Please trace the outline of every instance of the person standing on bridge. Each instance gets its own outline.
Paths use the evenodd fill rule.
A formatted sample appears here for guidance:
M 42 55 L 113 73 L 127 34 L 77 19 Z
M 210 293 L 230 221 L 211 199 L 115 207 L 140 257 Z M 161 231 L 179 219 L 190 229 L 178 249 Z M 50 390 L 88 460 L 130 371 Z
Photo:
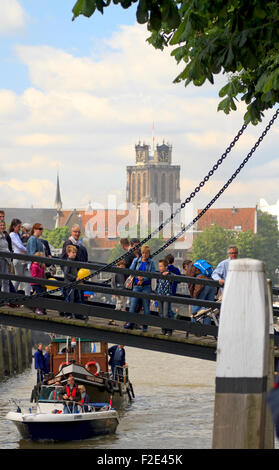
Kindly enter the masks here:
M 77 248 L 77 252 L 76 256 L 75 261 L 78 261 L 87 263 L 88 261 L 88 253 L 86 247 L 85 247 L 80 239 L 81 231 L 80 226 L 76 224 L 72 228 L 70 237 L 64 243 L 62 249 L 62 258 L 65 259 L 68 257 L 66 251 L 67 246 L 72 245 L 73 245 Z
M 35 255 L 36 252 L 41 252 L 44 254 L 41 256 L 45 256 L 45 248 L 43 243 L 40 239 L 41 236 L 43 231 L 43 227 L 41 223 L 35 223 L 32 228 L 30 234 L 30 236 L 28 240 L 26 248 L 27 254 L 31 255 Z
M 191 297 L 196 299 L 214 301 L 215 296 L 216 292 L 216 288 L 209 285 L 205 285 L 196 283 L 188 283 L 189 292 Z M 210 279 L 207 275 L 203 274 L 201 270 L 194 265 L 196 264 L 189 260 L 185 260 L 183 263 L 183 268 L 185 271 L 185 276 L 193 277 L 197 277 L 206 279 Z M 194 317 L 203 307 L 201 306 L 192 306 L 192 316 L 191 321 L 194 322 L 196 321 Z M 203 319 L 203 324 L 211 324 L 211 320 L 208 316 Z
M 9 249 L 9 243 L 6 236 L 6 225 L 4 221 L 0 219 L 0 251 L 4 252 L 8 252 L 13 251 Z M 10 266 L 11 262 L 10 258 L 3 258 L 1 256 L 0 261 L 0 272 L 3 274 L 9 274 L 10 270 Z M 0 282 L 0 288 L 2 292 L 6 292 L 7 294 L 10 290 L 9 285 L 9 280 L 1 279 Z
M 215 269 L 212 274 L 212 279 L 213 279 L 218 282 L 221 288 L 223 289 L 224 285 L 227 275 L 230 261 L 238 258 L 238 248 L 234 245 L 233 245 L 229 247 L 228 252 L 228 258 L 220 262 Z
M 131 270 L 134 270 L 150 272 L 155 272 L 155 266 L 153 261 L 150 256 L 150 248 L 147 244 L 141 247 L 141 257 L 135 258 L 130 267 Z M 140 293 L 152 293 L 151 282 L 151 278 L 140 276 L 136 276 L 134 280 L 134 284 L 133 291 Z M 130 298 L 130 307 L 129 311 L 135 313 L 137 310 L 139 299 L 134 297 Z M 142 298 L 142 301 L 145 315 L 150 315 L 150 300 L 147 298 Z M 129 323 L 123 327 L 129 329 L 134 329 L 135 323 Z M 142 331 L 145 332 L 147 331 L 147 325 L 142 325 Z
M 12 220 L 9 228 L 9 232 L 12 243 L 12 249 L 15 254 L 26 254 L 26 248 L 23 244 L 20 236 L 21 224 L 21 220 L 14 218 Z M 27 263 L 25 260 L 15 259 L 14 258 L 13 263 L 16 276 L 24 276 L 26 272 L 26 267 Z M 21 281 L 12 281 L 16 292 L 21 284 L 21 286 L 28 296 L 30 293 L 30 285 L 26 283 L 21 283 Z

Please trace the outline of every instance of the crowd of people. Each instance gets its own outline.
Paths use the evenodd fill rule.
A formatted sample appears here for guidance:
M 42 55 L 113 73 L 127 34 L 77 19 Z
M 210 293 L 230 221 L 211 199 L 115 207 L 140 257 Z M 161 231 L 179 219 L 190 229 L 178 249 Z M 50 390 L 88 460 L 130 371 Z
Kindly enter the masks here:
M 44 226 L 40 223 L 36 223 L 32 226 L 16 218 L 11 220 L 8 231 L 6 227 L 5 212 L 0 209 L 0 251 L 18 254 L 27 254 L 40 257 L 47 257 L 51 261 L 44 263 L 39 259 L 33 262 L 8 257 L 0 258 L 0 272 L 5 274 L 13 273 L 19 276 L 30 276 L 30 282 L 11 281 L 4 279 L 0 279 L 0 289 L 4 292 L 22 292 L 26 295 L 45 293 L 45 286 L 37 283 L 34 278 L 40 279 L 50 277 L 49 271 L 52 264 L 52 256 L 48 242 L 43 237 Z M 220 289 L 210 285 L 192 283 L 188 283 L 189 294 L 193 298 L 208 301 L 215 300 L 217 295 L 222 293 L 230 259 L 235 259 L 238 255 L 238 250 L 236 246 L 230 246 L 228 252 L 228 257 L 209 273 L 204 271 L 202 263 L 186 260 L 182 263 L 185 276 L 212 279 L 218 282 Z M 131 278 L 133 292 L 140 294 L 149 294 L 154 291 L 159 295 L 176 296 L 178 282 L 171 280 L 170 276 L 157 280 L 156 287 L 152 287 L 152 281 L 150 277 L 140 275 L 128 276 L 120 272 L 112 276 L 111 285 L 115 289 L 125 290 L 127 281 Z M 151 256 L 150 247 L 146 245 L 136 248 L 141 240 L 134 238 L 130 239 L 122 238 L 120 242 L 122 248 L 126 251 L 125 258 L 117 263 L 117 267 L 149 273 L 155 272 L 155 265 Z M 70 235 L 63 245 L 61 257 L 72 261 L 88 262 L 88 252 L 80 239 L 81 231 L 79 225 L 74 225 L 71 229 Z M 140 295 L 129 297 L 122 294 L 116 296 L 116 310 L 126 310 L 127 305 L 130 313 L 137 313 L 143 310 L 144 315 L 150 315 L 150 299 Z M 178 267 L 174 265 L 174 257 L 171 253 L 158 261 L 159 272 L 164 275 L 180 275 L 181 273 Z M 66 302 L 84 303 L 83 291 L 66 287 L 63 291 Z M 163 301 L 158 301 L 158 307 L 159 315 L 163 318 L 175 318 L 171 302 Z M 70 265 L 63 267 L 65 280 L 72 282 L 78 279 L 78 269 Z M 194 305 L 192 309 L 192 321 L 196 321 L 195 316 L 203 307 Z M 123 326 L 127 329 L 138 328 L 136 323 L 128 322 Z M 36 308 L 35 312 L 40 315 L 47 314 L 44 309 Z M 168 335 L 172 335 L 172 330 L 163 328 L 162 333 Z M 73 314 L 60 311 L 60 315 L 71 318 Z M 148 326 L 144 324 L 142 328 L 143 333 L 147 331 Z M 210 318 L 204 318 L 204 323 L 210 323 Z M 81 314 L 74 317 L 85 319 Z M 109 323 L 114 325 L 116 321 L 112 319 Z M 17 307 L 13 303 L 9 303 L 13 307 Z
M 236 246 L 230 246 L 228 250 L 228 258 L 218 264 L 215 270 L 204 260 L 198 260 L 194 262 L 191 260 L 184 260 L 183 265 L 184 275 L 188 277 L 196 277 L 214 280 L 218 282 L 219 287 L 208 284 L 201 284 L 188 282 L 188 287 L 190 296 L 195 299 L 208 301 L 221 300 L 222 292 L 228 269 L 229 261 L 238 257 L 238 250 Z M 120 240 L 121 247 L 128 252 L 124 258 L 116 266 L 142 272 L 155 272 L 155 264 L 151 257 L 150 248 L 148 245 L 143 245 L 138 249 L 132 250 L 141 242 L 137 239 L 129 240 L 125 238 Z M 150 277 L 146 277 L 142 276 L 130 276 L 129 281 L 132 282 L 132 288 L 134 292 L 147 294 L 155 291 L 158 295 L 171 296 L 175 296 L 177 291 L 178 284 L 176 280 L 171 280 L 170 276 L 158 279 L 154 290 L 152 290 L 152 282 Z M 150 299 L 141 296 L 133 297 L 119 296 L 116 296 L 116 310 L 125 310 L 128 303 L 129 312 L 134 313 L 138 312 L 142 309 L 144 315 L 150 315 Z M 179 268 L 174 265 L 174 257 L 171 253 L 164 258 L 159 260 L 158 264 L 160 273 L 165 276 L 171 274 L 176 275 L 181 275 Z M 171 302 L 165 301 L 158 301 L 158 309 L 160 317 L 165 318 L 174 318 L 175 314 L 172 309 Z M 125 289 L 125 284 L 128 280 L 128 276 L 118 273 L 113 276 L 112 283 L 112 287 L 116 288 Z M 196 318 L 198 313 L 204 310 L 203 306 L 195 305 L 192 308 L 191 322 L 196 322 Z M 123 328 L 130 329 L 138 328 L 136 323 L 128 322 Z M 211 324 L 211 318 L 206 315 L 201 322 L 205 324 Z M 162 328 L 162 334 L 167 335 L 171 335 L 173 330 Z M 147 325 L 142 325 L 142 332 L 147 332 Z M 109 324 L 116 324 L 112 319 Z M 204 269 L 204 266 L 210 267 L 209 270 Z
M 32 261 L 22 260 L 9 257 L 0 257 L 0 272 L 4 274 L 14 274 L 18 276 L 31 277 L 30 282 L 12 281 L 4 279 L 0 279 L 0 290 L 6 293 L 10 292 L 14 293 L 19 292 L 27 295 L 44 293 L 46 289 L 44 285 L 42 285 L 31 278 L 43 279 L 51 277 L 52 273 L 52 256 L 48 241 L 43 238 L 43 232 L 44 228 L 41 223 L 36 223 L 32 225 L 28 223 L 23 223 L 20 219 L 16 218 L 12 219 L 7 230 L 4 211 L 0 209 L 0 251 L 10 253 L 36 256 L 49 258 L 50 262 Z M 65 242 L 62 249 L 62 258 L 84 262 L 88 262 L 88 255 L 87 250 L 80 240 L 81 230 L 79 225 L 74 225 L 71 230 L 70 236 Z M 65 302 L 83 302 L 84 299 L 82 291 L 68 289 L 64 289 Z M 77 268 L 66 266 L 64 269 L 64 278 L 68 281 L 73 281 L 77 279 Z M 47 314 L 45 310 L 41 308 L 34 309 L 36 314 L 41 315 Z M 62 316 L 72 317 L 72 315 L 65 312 L 60 312 Z M 9 306 L 14 308 L 18 306 L 10 301 Z M 85 319 L 85 317 L 78 315 L 76 317 Z M 55 264 L 55 259 L 53 259 L 53 264 Z

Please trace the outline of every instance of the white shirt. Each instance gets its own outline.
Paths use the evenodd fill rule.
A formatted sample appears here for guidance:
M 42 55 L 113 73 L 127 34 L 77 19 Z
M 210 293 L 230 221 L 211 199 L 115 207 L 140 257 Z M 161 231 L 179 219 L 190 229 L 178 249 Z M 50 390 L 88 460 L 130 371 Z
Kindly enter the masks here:
M 26 253 L 26 249 L 22 242 L 20 237 L 18 233 L 12 232 L 10 233 L 10 237 L 12 241 L 12 246 L 14 253 L 17 253 L 22 254 Z

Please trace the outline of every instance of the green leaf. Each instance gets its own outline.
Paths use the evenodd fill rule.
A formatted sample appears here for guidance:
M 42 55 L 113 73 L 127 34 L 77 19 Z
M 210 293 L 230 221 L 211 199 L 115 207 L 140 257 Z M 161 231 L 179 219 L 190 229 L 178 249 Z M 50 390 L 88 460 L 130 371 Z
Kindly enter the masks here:
M 78 16 L 82 14 L 83 15 L 87 17 L 91 17 L 94 12 L 96 8 L 96 5 L 95 0 L 78 0 L 74 6 L 72 10 L 72 11 L 74 15 L 72 19 L 73 20 Z

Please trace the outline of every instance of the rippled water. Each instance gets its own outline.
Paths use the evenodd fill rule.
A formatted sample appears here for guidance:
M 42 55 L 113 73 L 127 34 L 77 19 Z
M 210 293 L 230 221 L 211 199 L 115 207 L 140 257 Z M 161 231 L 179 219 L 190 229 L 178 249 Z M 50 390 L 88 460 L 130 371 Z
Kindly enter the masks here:
M 80 442 L 54 443 L 34 443 L 21 438 L 15 426 L 4 418 L 9 409 L 15 409 L 8 400 L 25 398 L 28 406 L 32 388 L 36 380 L 35 372 L 32 368 L 17 376 L 0 383 L 0 448 L 5 449 L 19 448 L 32 449 L 82 448 L 93 449 L 164 449 L 211 448 L 215 385 L 215 370 L 216 364 L 212 362 L 162 353 L 126 347 L 126 356 L 129 367 L 129 373 L 136 397 L 132 404 L 120 415 L 121 420 L 115 435 L 98 437 Z

